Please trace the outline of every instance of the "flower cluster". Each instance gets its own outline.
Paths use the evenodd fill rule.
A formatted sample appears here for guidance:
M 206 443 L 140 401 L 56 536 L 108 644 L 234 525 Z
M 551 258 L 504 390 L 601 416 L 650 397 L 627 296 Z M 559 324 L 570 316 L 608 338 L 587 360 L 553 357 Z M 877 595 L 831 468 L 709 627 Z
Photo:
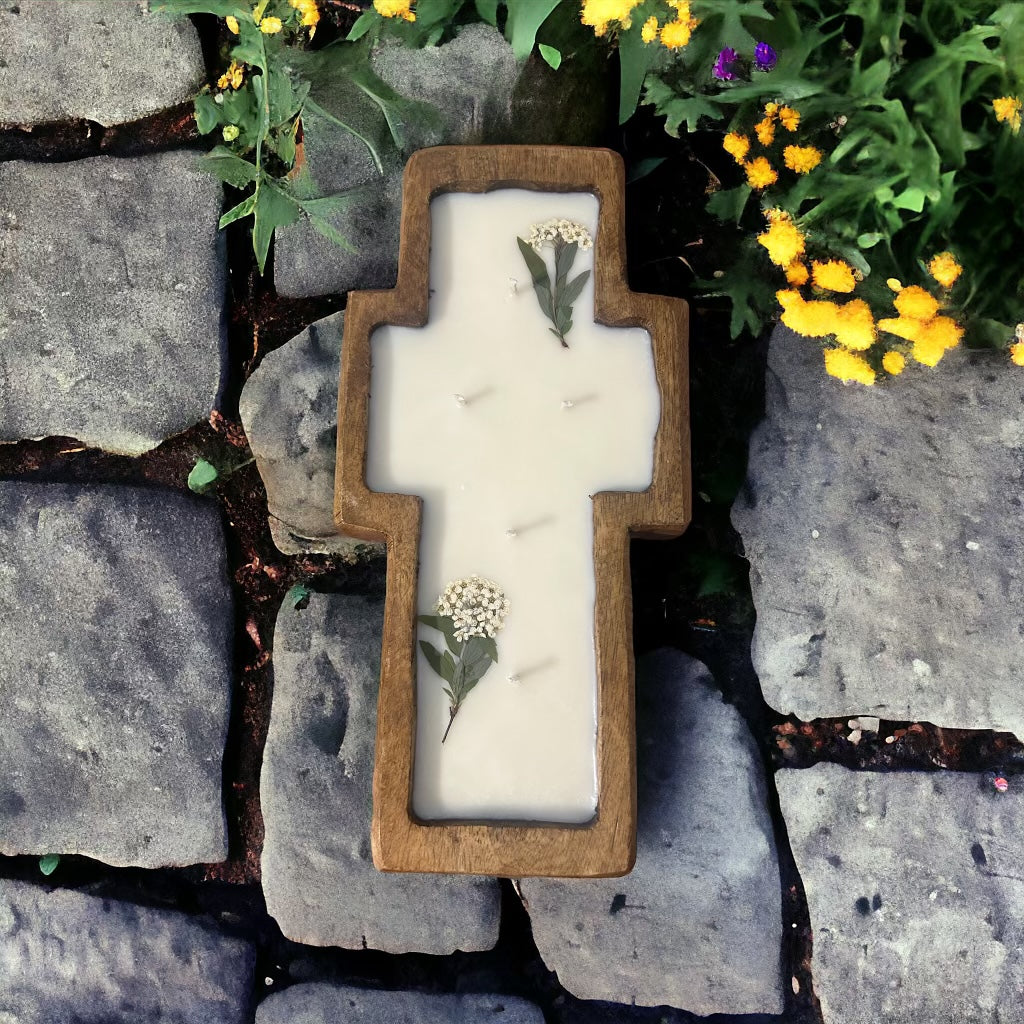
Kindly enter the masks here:
M 1024 103 L 1019 97 L 1011 96 L 1005 96 L 993 100 L 992 105 L 997 121 L 1007 123 L 1014 135 L 1020 132 L 1022 121 L 1022 110 Z
M 748 161 L 752 141 L 748 135 L 730 131 L 723 140 L 723 147 L 746 172 L 747 182 L 751 188 L 762 190 L 776 183 L 778 179 L 778 173 L 767 156 L 761 155 Z M 800 124 L 800 113 L 794 108 L 773 102 L 765 104 L 762 118 L 754 127 L 754 133 L 760 146 L 767 148 L 775 141 L 777 123 L 788 133 L 796 133 Z M 782 151 L 783 162 L 788 169 L 798 174 L 807 174 L 821 162 L 823 155 L 816 147 L 808 146 L 787 145 Z
M 233 59 L 227 70 L 218 80 L 217 85 L 220 90 L 227 90 L 229 87 L 236 90 L 241 87 L 244 79 L 244 65 Z
M 722 81 L 734 81 L 751 66 L 740 57 L 736 50 L 730 47 L 721 49 L 711 72 L 715 78 Z M 754 70 L 762 72 L 768 72 L 774 69 L 779 58 L 774 48 L 765 42 L 758 42 L 755 47 L 753 65 Z
M 534 250 L 539 252 L 544 245 L 554 245 L 560 240 L 566 244 L 576 242 L 581 250 L 590 250 L 593 246 L 593 239 L 588 229 L 580 223 L 561 218 L 554 218 L 548 221 L 532 226 L 527 242 Z
M 414 0 L 373 0 L 373 6 L 376 12 L 385 18 L 398 18 L 413 23 L 417 17 L 412 9 Z
M 320 15 L 315 0 L 289 0 L 291 6 L 300 13 L 300 25 L 310 28 L 310 38 L 314 37 L 316 26 L 319 21 Z
M 645 20 L 641 30 L 641 37 L 644 43 L 651 43 L 658 39 L 663 46 L 671 50 L 679 49 L 688 45 L 692 32 L 700 24 L 691 14 L 689 0 L 666 0 L 667 5 L 675 14 L 661 25 L 657 16 L 652 15 Z M 623 32 L 631 27 L 632 12 L 643 0 L 583 0 L 581 12 L 581 23 L 594 29 L 595 35 L 600 37 L 606 35 L 613 24 Z
M 879 332 L 910 342 L 909 354 L 919 364 L 934 367 L 947 350 L 959 345 L 964 329 L 951 317 L 938 314 L 944 301 L 917 284 L 906 288 L 898 281 L 890 278 L 889 287 L 896 292 L 894 304 L 899 317 L 876 320 L 868 303 L 859 297 L 842 302 L 826 297 L 826 293 L 852 294 L 863 276 L 842 259 L 812 260 L 809 270 L 804 259 L 808 241 L 787 211 L 769 210 L 766 214 L 770 227 L 756 239 L 766 250 L 771 261 L 785 271 L 790 287 L 775 293 L 782 311 L 781 322 L 797 333 L 810 338 L 833 338 L 837 346 L 824 349 L 826 372 L 846 382 L 874 385 L 880 368 L 892 377 L 902 373 L 906 363 L 905 346 L 879 338 Z M 937 253 L 928 264 L 930 274 L 943 289 L 950 289 L 963 271 L 952 252 Z M 814 297 L 807 299 L 799 288 L 810 282 Z M 1024 366 L 1024 343 L 1019 354 Z M 1011 359 L 1017 356 L 1011 348 Z
M 471 578 L 455 580 L 449 583 L 438 600 L 436 610 L 439 615 L 448 616 L 453 620 L 456 640 L 463 642 L 474 636 L 493 638 L 502 627 L 509 610 L 509 603 L 499 586 L 492 581 L 474 574 Z

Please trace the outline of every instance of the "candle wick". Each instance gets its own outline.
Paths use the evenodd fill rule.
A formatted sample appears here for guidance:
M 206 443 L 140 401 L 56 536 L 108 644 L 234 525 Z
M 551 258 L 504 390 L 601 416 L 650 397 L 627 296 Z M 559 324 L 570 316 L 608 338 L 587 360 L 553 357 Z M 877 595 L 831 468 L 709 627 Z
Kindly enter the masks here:
M 521 679 L 519 675 L 513 673 L 506 676 L 507 681 L 512 684 L 516 685 L 520 683 Z
M 457 405 L 461 406 L 465 406 L 467 404 L 467 400 L 465 396 L 461 394 L 456 394 L 453 396 Z
M 518 279 L 511 277 L 508 280 L 508 296 L 511 297 L 518 293 Z
M 505 531 L 505 536 L 509 538 L 515 538 L 518 534 L 518 529 L 510 528 Z
M 562 410 L 567 410 L 571 409 L 575 406 L 575 402 L 572 400 L 563 400 L 561 403 Z

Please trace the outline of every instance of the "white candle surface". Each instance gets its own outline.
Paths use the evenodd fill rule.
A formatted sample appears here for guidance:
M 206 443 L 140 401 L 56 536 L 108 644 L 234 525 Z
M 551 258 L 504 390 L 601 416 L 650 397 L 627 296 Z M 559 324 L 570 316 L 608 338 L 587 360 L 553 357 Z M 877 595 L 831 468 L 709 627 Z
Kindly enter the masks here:
M 603 490 L 643 491 L 650 485 L 660 406 L 650 336 L 642 329 L 612 329 L 594 323 L 593 250 L 579 250 L 569 278 L 588 268 L 592 273 L 576 303 L 566 349 L 550 331 L 516 240 L 529 237 L 531 226 L 558 217 L 583 224 L 596 239 L 598 201 L 589 193 L 560 194 L 504 189 L 484 194 L 446 194 L 432 201 L 429 323 L 421 330 L 384 326 L 374 331 L 366 479 L 371 490 L 421 495 L 424 500 L 417 613 L 430 615 L 448 582 L 477 574 L 499 584 L 511 604 L 504 626 L 495 636 L 499 658 L 465 699 L 443 746 L 441 740 L 450 718 L 445 684 L 420 652 L 417 670 L 417 724 L 412 811 L 421 820 L 510 820 L 575 824 L 591 821 L 597 809 L 596 750 L 596 683 L 592 495 Z M 420 625 L 417 637 L 444 649 L 442 634 Z M 552 267 L 552 249 L 540 251 Z

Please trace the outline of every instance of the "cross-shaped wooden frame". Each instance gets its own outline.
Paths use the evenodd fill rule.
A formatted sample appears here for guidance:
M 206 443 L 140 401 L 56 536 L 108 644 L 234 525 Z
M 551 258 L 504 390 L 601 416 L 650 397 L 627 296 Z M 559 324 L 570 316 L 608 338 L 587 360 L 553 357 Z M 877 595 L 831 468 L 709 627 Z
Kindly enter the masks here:
M 626 277 L 624 222 L 624 173 L 620 157 L 608 150 L 550 147 L 438 147 L 414 153 L 405 168 L 398 281 L 394 290 L 351 292 L 346 309 L 339 394 L 335 518 L 338 527 L 355 536 L 386 542 L 388 559 L 373 793 L 372 848 L 375 865 L 385 871 L 449 872 L 504 876 L 616 876 L 632 870 L 636 844 L 636 756 L 629 537 L 677 537 L 689 522 L 691 510 L 688 399 L 688 309 L 683 300 L 630 292 Z M 598 808 L 594 821 L 581 826 L 511 822 L 419 822 L 411 812 L 416 713 L 417 572 L 422 503 L 419 496 L 369 491 L 365 483 L 372 333 L 383 324 L 420 328 L 427 322 L 430 254 L 430 200 L 445 192 L 485 192 L 500 188 L 593 193 L 601 206 L 595 246 L 595 321 L 612 327 L 644 327 L 651 335 L 661 406 L 651 486 L 644 492 L 600 492 L 593 497 L 596 594 L 594 632 L 598 675 L 597 734 Z

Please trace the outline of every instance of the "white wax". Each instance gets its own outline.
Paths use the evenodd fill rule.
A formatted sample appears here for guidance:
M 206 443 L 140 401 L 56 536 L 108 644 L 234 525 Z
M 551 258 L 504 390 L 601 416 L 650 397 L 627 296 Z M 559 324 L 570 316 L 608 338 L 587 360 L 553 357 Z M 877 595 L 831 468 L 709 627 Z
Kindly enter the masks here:
M 447 582 L 477 574 L 496 581 L 511 602 L 505 626 L 496 636 L 499 658 L 463 703 L 444 746 L 440 741 L 450 718 L 442 680 L 419 654 L 413 812 L 419 819 L 508 820 L 584 823 L 596 814 L 596 670 L 594 641 L 593 494 L 602 490 L 641 491 L 650 485 L 660 405 L 649 335 L 641 329 L 612 329 L 593 323 L 593 251 L 579 251 L 570 278 L 588 268 L 592 275 L 576 303 L 566 349 L 549 330 L 515 239 L 528 236 L 532 225 L 558 216 L 584 224 L 596 238 L 598 202 L 588 193 L 557 194 L 506 189 L 484 194 L 447 194 L 433 200 L 429 321 L 423 329 L 383 327 L 374 332 L 366 484 L 373 490 L 423 496 L 418 612 L 430 614 Z M 422 626 L 418 635 L 444 650 L 441 634 Z

